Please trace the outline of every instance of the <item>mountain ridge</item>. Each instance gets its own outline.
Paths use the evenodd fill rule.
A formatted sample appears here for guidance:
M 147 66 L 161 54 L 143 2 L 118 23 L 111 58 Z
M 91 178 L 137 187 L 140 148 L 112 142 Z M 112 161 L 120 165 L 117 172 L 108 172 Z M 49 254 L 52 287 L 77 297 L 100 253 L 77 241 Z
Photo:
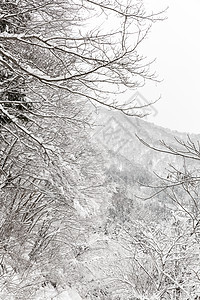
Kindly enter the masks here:
M 94 115 L 94 120 L 95 126 L 92 132 L 91 137 L 92 141 L 100 148 L 104 149 L 106 153 L 106 160 L 108 165 L 115 164 L 121 170 L 128 169 L 125 166 L 125 160 L 133 165 L 142 167 L 149 171 L 154 172 L 158 170 L 163 170 L 168 168 L 169 162 L 172 164 L 179 165 L 183 163 L 183 159 L 181 157 L 153 150 L 143 144 L 137 137 L 137 136 L 153 147 L 160 149 L 166 150 L 168 149 L 162 147 L 160 141 L 163 141 L 170 146 L 178 149 L 182 147 L 176 140 L 186 141 L 190 137 L 195 142 L 200 140 L 200 134 L 189 134 L 185 132 L 181 132 L 163 127 L 139 118 L 137 117 L 129 117 L 118 111 L 112 111 L 104 108 L 100 108 L 97 114 Z

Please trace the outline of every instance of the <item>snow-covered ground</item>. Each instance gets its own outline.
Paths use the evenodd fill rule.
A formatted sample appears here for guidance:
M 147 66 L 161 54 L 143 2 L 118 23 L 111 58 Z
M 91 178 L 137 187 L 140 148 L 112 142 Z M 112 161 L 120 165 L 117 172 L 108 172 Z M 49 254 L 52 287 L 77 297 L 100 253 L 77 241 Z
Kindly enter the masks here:
M 68 287 L 68 288 L 60 292 L 53 288 L 46 287 L 37 292 L 36 296 L 35 296 L 34 300 L 82 300 L 78 293 L 75 289 L 71 288 Z

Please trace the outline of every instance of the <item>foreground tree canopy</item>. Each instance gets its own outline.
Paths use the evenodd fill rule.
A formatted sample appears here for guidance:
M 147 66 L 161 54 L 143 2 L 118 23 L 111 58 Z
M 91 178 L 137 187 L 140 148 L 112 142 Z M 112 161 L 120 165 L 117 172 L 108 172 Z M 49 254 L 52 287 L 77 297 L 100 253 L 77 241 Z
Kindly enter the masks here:
M 84 243 L 88 234 L 103 222 L 96 217 L 97 213 L 104 216 L 106 205 L 112 191 L 106 184 L 106 176 L 102 168 L 102 157 L 90 143 L 86 127 L 90 122 L 90 108 L 99 104 L 119 110 L 128 115 L 142 116 L 141 107 L 137 107 L 137 103 L 118 103 L 113 95 L 128 88 L 137 88 L 148 79 L 156 79 L 149 69 L 150 62 L 139 54 L 139 48 L 154 21 L 161 19 L 161 14 L 146 13 L 141 1 L 132 2 L 77 0 L 68 1 L 54 0 L 35 1 L 23 0 L 0 0 L 0 171 L 0 298 L 5 299 L 33 299 L 35 292 L 48 283 L 55 288 L 76 282 L 85 284 L 82 269 L 75 260 L 86 248 Z
M 65 102 L 72 97 L 77 99 L 106 105 L 111 108 L 118 109 L 130 115 L 142 115 L 137 109 L 137 103 L 117 103 L 110 94 L 122 91 L 125 87 L 136 88 L 147 79 L 154 79 L 154 74 L 150 73 L 149 68 L 150 63 L 143 57 L 139 55 L 138 49 L 148 32 L 152 22 L 160 18 L 160 14 L 155 15 L 146 13 L 141 1 L 137 1 L 132 4 L 115 1 L 66 1 L 46 0 L 42 1 L 1 1 L 0 38 L 1 47 L 0 52 L 1 57 L 0 64 L 1 86 L 1 123 L 4 125 L 11 121 L 15 123 L 18 128 L 22 129 L 18 123 L 18 119 L 26 121 L 33 115 L 44 117 L 49 115 L 61 117 L 66 116 L 63 111 L 59 111 L 61 97 Z

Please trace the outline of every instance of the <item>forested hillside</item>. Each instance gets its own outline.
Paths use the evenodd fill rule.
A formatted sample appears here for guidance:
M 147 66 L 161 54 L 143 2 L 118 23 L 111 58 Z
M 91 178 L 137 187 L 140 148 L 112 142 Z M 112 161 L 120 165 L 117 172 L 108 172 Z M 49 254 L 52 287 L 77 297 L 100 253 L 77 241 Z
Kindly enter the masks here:
M 105 226 L 105 234 L 116 243 L 113 252 L 116 256 L 107 269 L 107 274 L 111 280 L 112 299 L 199 299 L 199 223 L 199 136 L 182 133 L 163 128 L 137 118 L 128 118 L 122 114 L 101 109 L 96 118 L 97 126 L 92 135 L 92 140 L 104 149 L 104 156 L 107 163 L 107 179 L 114 188 L 111 205 L 108 210 L 108 216 Z

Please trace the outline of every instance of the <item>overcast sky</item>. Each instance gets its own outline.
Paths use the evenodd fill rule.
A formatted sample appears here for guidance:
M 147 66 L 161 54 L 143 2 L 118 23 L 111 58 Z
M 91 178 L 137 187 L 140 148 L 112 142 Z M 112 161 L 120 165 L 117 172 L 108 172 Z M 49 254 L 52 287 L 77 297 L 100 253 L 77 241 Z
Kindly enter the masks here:
M 165 127 L 181 131 L 200 133 L 200 78 L 199 74 L 200 70 L 200 36 L 199 32 L 200 28 L 200 0 L 190 0 L 190 2 L 183 0 L 145 0 L 145 2 L 150 9 L 158 10 L 169 6 L 167 14 L 168 19 L 162 22 L 155 24 L 151 31 L 148 38 L 143 45 L 144 51 L 147 56 L 151 58 L 158 58 L 152 69 L 156 70 L 163 82 L 158 84 L 153 83 L 149 83 L 139 91 L 148 99 L 154 99 L 162 96 L 161 100 L 154 106 L 159 113 L 154 117 L 148 117 L 148 120 Z

